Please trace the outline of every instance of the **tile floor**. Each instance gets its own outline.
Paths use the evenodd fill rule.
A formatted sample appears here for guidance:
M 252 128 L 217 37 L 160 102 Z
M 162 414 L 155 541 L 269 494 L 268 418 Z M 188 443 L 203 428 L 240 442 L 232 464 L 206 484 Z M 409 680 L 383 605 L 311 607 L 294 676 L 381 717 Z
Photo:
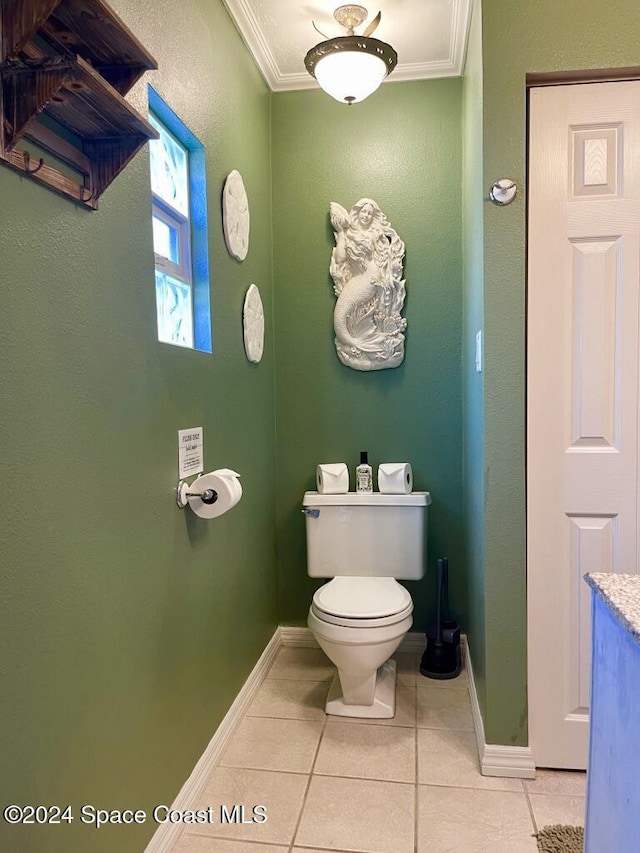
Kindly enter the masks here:
M 322 710 L 334 669 L 320 649 L 283 647 L 209 781 L 197 808 L 244 805 L 247 822 L 255 805 L 266 806 L 267 820 L 261 823 L 208 823 L 185 827 L 172 853 L 466 853 L 523 853 L 537 849 L 533 833 L 543 826 L 556 823 L 583 824 L 586 774 L 561 771 L 539 771 L 535 781 L 481 776 L 479 772 L 466 673 L 451 681 L 432 681 L 418 674 L 419 655 L 401 653 L 395 656 L 398 663 L 397 706 L 395 719 L 375 721 L 325 716 Z

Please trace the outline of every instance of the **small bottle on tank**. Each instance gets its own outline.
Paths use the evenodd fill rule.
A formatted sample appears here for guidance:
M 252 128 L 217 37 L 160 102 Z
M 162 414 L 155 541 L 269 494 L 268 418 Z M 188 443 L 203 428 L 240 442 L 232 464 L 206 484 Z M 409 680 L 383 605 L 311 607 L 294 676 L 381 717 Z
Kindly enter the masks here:
M 372 468 L 368 462 L 368 455 L 367 451 L 361 451 L 360 456 L 360 463 L 356 468 L 356 492 L 365 493 L 373 493 L 373 485 Z

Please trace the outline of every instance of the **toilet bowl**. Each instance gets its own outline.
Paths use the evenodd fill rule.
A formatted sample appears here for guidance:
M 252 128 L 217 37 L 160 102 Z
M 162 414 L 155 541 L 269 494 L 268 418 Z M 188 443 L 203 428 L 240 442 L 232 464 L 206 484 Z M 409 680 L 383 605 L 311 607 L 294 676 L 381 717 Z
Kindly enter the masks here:
M 389 660 L 412 625 L 413 603 L 407 590 L 391 578 L 338 577 L 316 591 L 308 616 L 308 625 L 322 649 L 338 670 L 331 687 L 325 710 L 330 714 L 359 717 L 390 718 L 395 715 L 395 662 Z
M 311 577 L 332 578 L 314 593 L 307 622 L 319 645 L 336 667 L 337 673 L 331 686 L 325 709 L 328 714 L 367 718 L 392 718 L 395 713 L 395 662 L 389 660 L 412 625 L 413 602 L 408 592 L 396 579 L 420 579 L 424 574 L 424 541 L 426 509 L 431 500 L 428 492 L 397 495 L 352 493 L 331 495 L 306 492 L 302 508 L 306 516 L 307 550 L 307 572 Z

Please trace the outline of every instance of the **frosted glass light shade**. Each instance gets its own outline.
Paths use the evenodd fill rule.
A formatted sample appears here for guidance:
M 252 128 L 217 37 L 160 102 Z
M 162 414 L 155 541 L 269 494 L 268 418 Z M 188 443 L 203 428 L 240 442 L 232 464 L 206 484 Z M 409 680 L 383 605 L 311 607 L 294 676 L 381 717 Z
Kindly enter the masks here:
M 396 67 L 398 56 L 390 45 L 375 39 L 362 36 L 345 36 L 332 39 L 318 44 L 308 52 L 305 58 L 305 66 L 310 74 L 315 77 L 322 89 L 341 103 L 352 104 L 363 100 L 375 91 L 390 72 Z
M 338 53 L 328 54 L 317 63 L 315 70 L 315 76 L 322 89 L 334 98 L 342 103 L 356 103 L 365 99 L 377 89 L 387 75 L 387 68 L 383 60 L 371 54 L 360 52 L 343 51 Z

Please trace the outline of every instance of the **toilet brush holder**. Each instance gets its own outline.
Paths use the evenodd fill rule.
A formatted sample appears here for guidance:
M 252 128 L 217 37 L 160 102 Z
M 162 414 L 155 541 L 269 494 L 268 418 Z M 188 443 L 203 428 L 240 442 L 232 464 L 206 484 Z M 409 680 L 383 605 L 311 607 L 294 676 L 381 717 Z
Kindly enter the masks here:
M 436 561 L 437 611 L 435 628 L 427 634 L 427 646 L 421 660 L 420 671 L 423 676 L 441 680 L 451 679 L 457 677 L 461 670 L 460 629 L 457 622 L 449 618 L 448 605 L 448 561 L 445 557 Z

